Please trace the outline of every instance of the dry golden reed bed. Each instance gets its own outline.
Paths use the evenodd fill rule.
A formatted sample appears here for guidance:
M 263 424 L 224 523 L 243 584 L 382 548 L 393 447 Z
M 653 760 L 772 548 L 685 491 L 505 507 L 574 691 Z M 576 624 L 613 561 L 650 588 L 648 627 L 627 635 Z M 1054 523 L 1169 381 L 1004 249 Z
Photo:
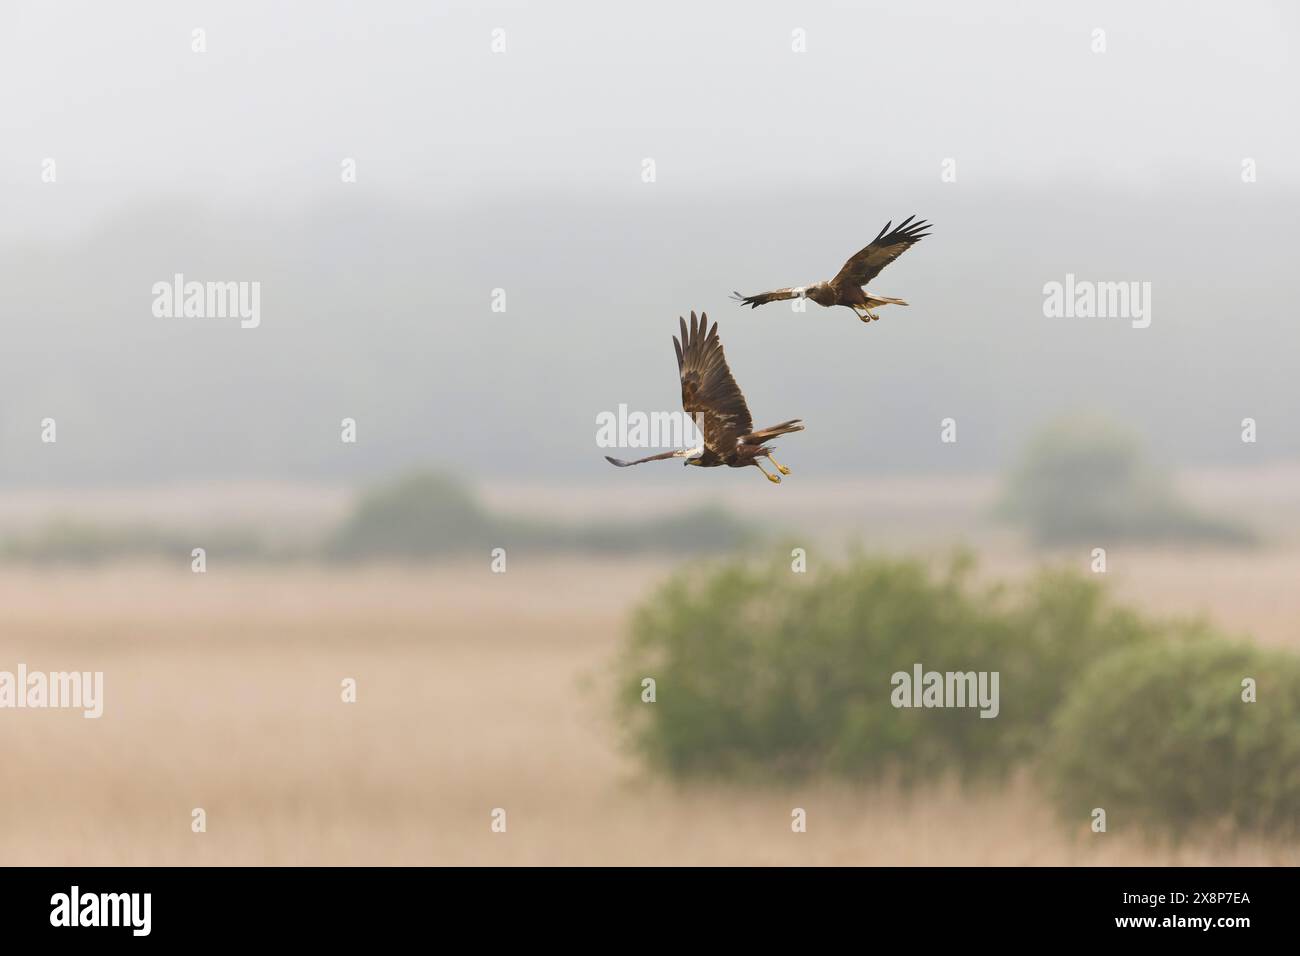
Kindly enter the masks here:
M 649 779 L 620 751 L 608 701 L 608 665 L 626 622 L 626 609 L 668 570 L 657 562 L 527 562 L 512 559 L 507 575 L 493 575 L 483 566 L 346 569 L 211 566 L 206 576 L 154 566 L 72 570 L 0 569 L 0 668 L 105 670 L 105 715 L 99 722 L 58 711 L 0 711 L 0 860 L 9 864 L 1203 864 L 1296 864 L 1300 848 L 1257 844 L 1152 846 L 1133 835 L 1065 833 L 1026 777 L 995 791 L 965 793 L 948 786 L 906 797 L 886 785 L 856 789 L 830 782 L 783 790 L 716 787 L 677 788 Z M 1116 576 L 1121 587 L 1182 611 L 1225 602 L 1223 619 L 1275 644 L 1294 643 L 1296 555 L 1261 554 L 1236 557 L 1235 586 L 1215 587 L 1225 563 L 1147 555 Z M 359 702 L 345 706 L 338 695 L 344 676 L 359 680 Z M 790 833 L 790 809 L 807 809 L 809 833 Z M 208 813 L 208 833 L 191 833 L 190 810 L 202 806 Z M 508 833 L 489 831 L 494 806 L 508 810 Z

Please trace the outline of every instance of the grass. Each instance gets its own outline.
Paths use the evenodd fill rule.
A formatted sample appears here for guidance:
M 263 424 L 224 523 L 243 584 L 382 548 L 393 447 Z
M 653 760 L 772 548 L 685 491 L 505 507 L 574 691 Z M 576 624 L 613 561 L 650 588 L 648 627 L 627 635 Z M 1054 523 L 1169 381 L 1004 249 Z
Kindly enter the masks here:
M 672 787 L 641 777 L 607 718 L 610 672 L 630 607 L 672 567 L 666 560 L 511 562 L 507 575 L 491 575 L 482 560 L 435 568 L 227 568 L 201 576 L 151 565 L 6 570 L 0 581 L 0 667 L 104 669 L 107 713 L 99 722 L 53 711 L 1 711 L 0 858 L 10 864 L 724 864 L 1300 864 L 1297 846 L 1194 839 L 1176 847 L 1129 835 L 1064 831 L 1032 778 L 1021 777 L 967 793 L 943 783 L 904 795 L 885 780 L 851 788 L 821 780 L 790 788 Z M 1170 555 L 1125 561 L 1126 586 L 1197 610 L 1215 562 L 1189 570 Z M 1293 643 L 1297 603 L 1290 573 L 1261 576 L 1270 605 L 1226 620 L 1275 644 Z M 359 680 L 358 704 L 339 702 L 339 681 L 347 675 Z M 509 833 L 491 834 L 488 814 L 499 805 L 508 811 Z M 790 833 L 790 809 L 808 810 L 809 833 Z M 190 833 L 190 810 L 208 810 L 208 833 Z

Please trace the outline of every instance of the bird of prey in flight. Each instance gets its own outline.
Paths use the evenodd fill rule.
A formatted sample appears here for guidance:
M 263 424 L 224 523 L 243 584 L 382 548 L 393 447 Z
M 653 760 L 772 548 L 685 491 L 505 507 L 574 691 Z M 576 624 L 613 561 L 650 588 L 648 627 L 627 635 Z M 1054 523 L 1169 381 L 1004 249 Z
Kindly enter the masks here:
M 764 443 L 778 436 L 805 429 L 800 419 L 792 420 L 764 429 L 753 430 L 751 414 L 726 362 L 716 323 L 709 329 L 707 315 L 701 313 L 699 320 L 692 311 L 690 327 L 680 318 L 681 341 L 674 337 L 684 410 L 694 418 L 702 434 L 703 444 L 697 448 L 665 452 L 634 461 L 625 461 L 606 456 L 606 460 L 619 468 L 651 461 L 684 458 L 684 466 L 714 467 L 725 465 L 733 468 L 755 466 L 772 482 L 780 484 L 781 478 L 764 470 L 758 459 L 766 457 L 783 476 L 791 472 L 772 457 L 772 450 Z
M 752 308 L 775 301 L 805 297 L 824 307 L 840 305 L 851 308 L 864 323 L 880 318 L 871 310 L 885 304 L 909 305 L 903 299 L 873 295 L 863 287 L 912 245 L 928 234 L 929 223 L 923 220 L 912 224 L 913 214 L 891 231 L 892 220 L 872 242 L 849 259 L 833 279 L 806 286 L 785 288 L 750 296 L 734 293 L 733 298 Z

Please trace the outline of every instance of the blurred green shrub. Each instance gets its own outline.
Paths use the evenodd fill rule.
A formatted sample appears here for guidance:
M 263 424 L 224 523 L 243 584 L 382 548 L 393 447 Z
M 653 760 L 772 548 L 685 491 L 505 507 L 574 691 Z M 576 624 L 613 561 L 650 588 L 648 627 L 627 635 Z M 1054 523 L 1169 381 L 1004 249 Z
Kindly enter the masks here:
M 1095 806 L 1105 808 L 1109 828 L 1145 823 L 1183 834 L 1197 826 L 1212 831 L 1224 827 L 1294 834 L 1300 827 L 1300 658 L 1233 643 L 1199 632 L 1183 640 L 1144 644 L 1107 657 L 1088 670 L 1057 714 L 1046 766 L 1057 801 L 1068 818 L 1083 822 Z M 1243 678 L 1257 681 L 1258 702 L 1243 703 Z
M 1031 438 L 1016 469 L 1009 476 L 999 511 L 1003 517 L 1026 526 L 1037 543 L 1048 546 L 1127 540 L 1247 544 L 1254 538 L 1248 530 L 1228 522 L 1201 515 L 1179 499 L 1169 478 L 1148 463 L 1137 437 L 1112 422 L 1084 417 L 1069 417 L 1051 423 Z
M 1110 607 L 1096 583 L 1071 573 L 1045 572 L 1021 591 L 972 584 L 969 559 L 960 556 L 944 574 L 931 574 L 922 563 L 855 556 L 844 564 L 795 575 L 784 560 L 764 567 L 737 561 L 709 569 L 688 569 L 671 578 L 634 613 L 630 640 L 620 663 L 621 696 L 632 744 L 651 764 L 674 775 L 799 776 L 821 771 L 868 778 L 892 771 L 907 780 L 956 770 L 966 775 L 993 774 L 1039 752 L 1047 726 L 1067 686 L 1090 660 L 1152 638 L 1158 629 L 1125 610 Z M 995 719 L 980 718 L 977 709 L 893 707 L 891 676 L 918 663 L 928 671 L 998 671 L 1001 712 Z M 641 703 L 641 680 L 647 676 L 658 682 L 654 705 Z
M 388 557 L 403 559 L 437 556 L 455 552 L 488 548 L 497 534 L 497 525 L 464 484 L 444 474 L 422 472 L 406 476 L 362 494 L 355 508 L 327 545 L 328 555 L 338 558 Z
M 1001 774 L 1020 763 L 1037 767 L 1065 815 L 1081 823 L 1100 805 L 1114 827 L 1134 822 L 1179 833 L 1198 825 L 1292 833 L 1300 828 L 1300 657 L 1230 642 L 1201 623 L 1154 622 L 1111 602 L 1095 580 L 1073 572 L 1046 570 L 1018 588 L 973 583 L 969 559 L 961 556 L 939 574 L 919 562 L 859 556 L 796 575 L 785 560 L 763 565 L 739 561 L 689 568 L 670 578 L 634 612 L 629 640 L 618 662 L 619 709 L 632 746 L 653 767 L 677 778 L 709 777 L 779 781 L 825 772 L 858 780 L 891 776 L 910 783 L 954 772 L 967 779 Z M 978 708 L 894 708 L 891 676 L 920 662 L 925 671 L 998 671 L 1000 714 L 981 719 Z M 1258 681 L 1259 703 L 1242 702 L 1242 679 Z M 655 679 L 655 703 L 642 702 L 643 679 Z
M 542 518 L 499 515 L 489 512 L 465 484 L 444 474 L 421 472 L 403 477 L 362 494 L 352 513 L 327 543 L 326 552 L 332 558 L 349 560 L 369 558 L 432 559 L 456 553 L 481 552 L 496 546 L 535 552 L 615 554 L 654 552 L 689 554 L 726 552 L 753 537 L 746 523 L 719 507 L 704 507 L 680 514 L 642 520 L 606 522 L 593 525 L 570 524 Z
M 620 555 L 654 552 L 677 554 L 723 554 L 755 538 L 749 524 L 719 506 L 705 506 L 661 517 L 577 524 L 536 517 L 495 514 L 483 506 L 468 485 L 443 473 L 415 472 L 363 492 L 341 525 L 320 540 L 277 541 L 252 528 L 213 528 L 185 531 L 143 523 L 116 525 L 69 518 L 53 521 L 32 531 L 0 536 L 0 560 L 40 563 L 92 563 L 141 557 L 186 558 L 197 542 L 227 560 L 308 560 L 323 557 L 336 560 L 434 560 L 459 554 L 480 553 L 497 546 L 534 553 Z

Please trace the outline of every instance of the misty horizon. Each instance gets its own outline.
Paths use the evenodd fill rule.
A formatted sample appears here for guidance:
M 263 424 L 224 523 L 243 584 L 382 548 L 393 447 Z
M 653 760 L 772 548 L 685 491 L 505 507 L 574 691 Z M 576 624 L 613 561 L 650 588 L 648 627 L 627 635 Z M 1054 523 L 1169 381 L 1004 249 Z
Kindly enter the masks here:
M 1294 72 L 1285 34 L 1295 12 L 1259 3 L 1237 18 L 1186 16 L 1187 6 L 1100 4 L 1068 17 L 1024 3 L 979 10 L 951 2 L 882 10 L 769 3 L 690 9 L 690 16 L 611 21 L 599 7 L 382 3 L 364 31 L 346 3 L 265 9 L 250 4 L 158 5 L 128 22 L 93 4 L 71 5 L 72 17 L 27 4 L 0 43 L 8 137 L 0 158 L 0 312 L 7 318 L 0 417 L 0 486 L 25 487 L 258 479 L 351 483 L 427 466 L 470 477 L 733 487 L 741 475 L 612 472 L 596 442 L 598 416 L 623 404 L 648 412 L 680 409 L 671 338 L 680 315 L 708 312 L 757 423 L 803 418 L 808 430 L 788 442 L 795 475 L 1006 472 L 1033 429 L 1079 410 L 1111 417 L 1141 435 L 1162 468 L 1300 460 L 1300 434 L 1287 423 L 1298 401 L 1291 225 L 1300 206 Z M 929 218 L 934 233 L 872 282 L 873 291 L 908 300 L 865 327 L 846 309 L 738 308 L 727 296 L 827 279 L 889 219 Z M 152 315 L 153 287 L 179 274 L 198 282 L 260 283 L 260 324 Z M 1044 287 L 1066 281 L 1150 283 L 1152 322 L 1045 316 Z M 1239 441 L 1244 418 L 1258 421 L 1259 443 Z M 58 421 L 57 446 L 39 441 L 45 418 Z M 339 442 L 342 419 L 357 422 L 357 444 Z M 956 443 L 938 440 L 946 418 L 957 421 Z M 191 50 L 193 29 L 205 30 L 204 52 Z

